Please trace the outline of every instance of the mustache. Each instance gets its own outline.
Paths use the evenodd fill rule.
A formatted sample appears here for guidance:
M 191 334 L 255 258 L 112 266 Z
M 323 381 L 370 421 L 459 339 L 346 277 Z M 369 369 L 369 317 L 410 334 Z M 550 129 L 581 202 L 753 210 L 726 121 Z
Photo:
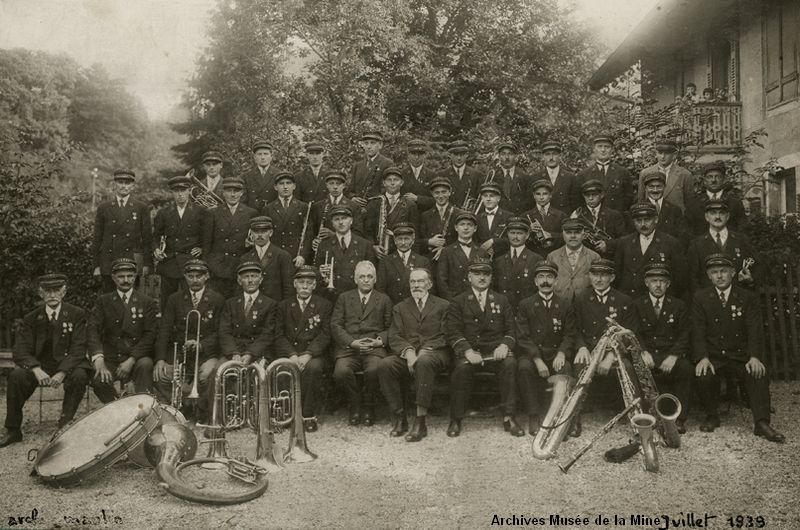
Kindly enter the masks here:
M 550 282 L 541 282 L 540 288 L 541 287 L 551 287 L 554 285 Z

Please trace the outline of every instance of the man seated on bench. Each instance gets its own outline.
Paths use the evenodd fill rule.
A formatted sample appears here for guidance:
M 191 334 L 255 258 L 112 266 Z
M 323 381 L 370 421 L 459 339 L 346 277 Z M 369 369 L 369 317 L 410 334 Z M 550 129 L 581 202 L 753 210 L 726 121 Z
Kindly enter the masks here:
M 23 405 L 33 393 L 37 387 L 51 386 L 57 388 L 63 384 L 65 390 L 58 428 L 62 428 L 72 420 L 84 395 L 89 379 L 90 366 L 86 358 L 86 311 L 63 301 L 66 291 L 66 277 L 62 274 L 49 274 L 40 277 L 38 293 L 45 304 L 25 315 L 16 334 L 13 356 L 16 366 L 9 375 L 7 389 L 7 412 L 4 429 L 0 435 L 0 448 L 22 440 L 21 428 Z

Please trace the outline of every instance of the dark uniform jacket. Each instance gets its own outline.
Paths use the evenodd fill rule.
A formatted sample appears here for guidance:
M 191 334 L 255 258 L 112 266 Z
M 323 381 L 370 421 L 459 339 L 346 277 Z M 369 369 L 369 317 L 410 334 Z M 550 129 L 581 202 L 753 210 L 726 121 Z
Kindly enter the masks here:
M 584 169 L 577 175 L 581 185 L 589 180 L 596 179 L 603 183 L 605 191 L 604 206 L 615 210 L 619 212 L 627 212 L 634 199 L 634 192 L 633 177 L 627 168 L 618 164 L 611 162 L 606 173 L 599 169 L 597 163 L 592 163 L 589 167 Z
M 746 363 L 751 356 L 763 360 L 763 324 L 759 299 L 757 294 L 733 285 L 724 308 L 715 287 L 704 288 L 694 294 L 692 309 L 692 354 L 695 364 L 707 356 L 712 362 L 723 363 L 732 360 Z
M 362 309 L 359 289 L 353 289 L 343 293 L 338 297 L 334 306 L 331 318 L 331 331 L 335 345 L 335 358 L 344 357 L 359 354 L 358 350 L 351 349 L 350 345 L 353 341 L 362 338 L 381 338 L 385 347 L 377 347 L 372 349 L 371 354 L 383 357 L 387 356 L 388 332 L 392 318 L 392 303 L 388 296 L 373 289 L 365 307 Z
M 319 267 L 325 263 L 326 257 L 334 259 L 334 283 L 335 289 L 333 293 L 328 292 L 324 280 L 319 281 L 317 286 L 320 291 L 333 296 L 355 288 L 354 273 L 357 262 L 365 260 L 376 263 L 375 254 L 371 243 L 365 239 L 351 232 L 352 236 L 350 243 L 346 250 L 342 249 L 337 236 L 331 236 L 321 242 L 316 253 L 315 266 Z
M 365 198 L 377 195 L 382 192 L 382 179 L 383 173 L 386 169 L 395 165 L 393 161 L 389 158 L 379 152 L 372 161 L 365 157 L 353 166 L 349 179 L 346 184 L 345 193 L 347 197 L 359 196 Z
M 411 251 L 408 258 L 408 263 L 404 264 L 399 252 L 394 252 L 378 262 L 376 289 L 388 295 L 395 304 L 410 296 L 409 275 L 414 269 L 423 268 L 431 270 L 430 262 L 427 258 L 415 253 Z
M 550 206 L 561 211 L 568 215 L 581 205 L 583 201 L 580 188 L 582 183 L 574 172 L 572 172 L 563 166 L 559 166 L 559 172 L 553 187 Z M 532 183 L 541 180 L 547 180 L 552 183 L 546 168 L 542 168 L 533 174 Z
M 451 301 L 458 294 L 468 289 L 469 285 L 467 274 L 467 267 L 470 261 L 478 257 L 488 258 L 488 253 L 475 243 L 474 238 L 468 258 L 458 241 L 446 246 L 443 250 L 436 268 L 438 295 L 446 300 Z
M 271 242 L 264 255 L 263 259 L 259 259 L 257 249 L 253 247 L 241 257 L 240 262 L 251 261 L 257 262 L 261 265 L 263 278 L 260 287 L 260 291 L 273 300 L 277 301 L 294 296 L 293 278 L 294 268 L 291 256 L 285 251 Z
M 541 296 L 537 293 L 522 300 L 517 308 L 516 322 L 517 326 L 518 350 L 532 359 L 539 358 L 548 361 L 554 359 L 558 352 L 563 352 L 568 361 L 574 357 L 576 336 L 575 319 L 571 305 L 568 301 L 555 295 L 551 298 L 549 309 L 545 304 Z
M 710 254 L 723 252 L 732 260 L 735 270 L 734 283 L 738 282 L 738 273 L 742 268 L 745 259 L 750 258 L 756 260 L 750 269 L 754 282 L 758 283 L 760 276 L 760 264 L 748 237 L 728 229 L 728 237 L 721 252 L 716 242 L 708 230 L 702 235 L 696 237 L 690 242 L 687 253 L 687 257 L 689 264 L 689 271 L 692 291 L 710 286 L 711 282 L 706 274 L 705 260 Z
M 512 260 L 510 251 L 494 260 L 493 277 L 494 289 L 498 292 L 503 293 L 507 296 L 515 311 L 520 301 L 534 294 L 537 290 L 534 280 L 535 275 L 534 271 L 536 263 L 544 259 L 526 247 L 522 247 L 522 252 L 518 258 Z
M 193 308 L 189 290 L 174 293 L 167 298 L 159 328 L 156 344 L 156 352 L 155 361 L 164 360 L 170 365 L 173 361 L 173 343 L 177 342 L 179 355 L 182 359 L 182 347 L 186 334 L 187 315 Z M 201 316 L 200 329 L 201 346 L 200 357 L 201 364 L 204 360 L 220 356 L 218 336 L 219 321 L 224 304 L 224 297 L 206 286 L 197 308 Z M 194 340 L 196 336 L 197 315 L 192 314 L 189 324 L 188 340 Z M 187 355 L 187 361 L 191 366 L 194 362 L 193 355 Z
M 235 354 L 243 355 L 250 354 L 255 361 L 264 356 L 269 362 L 274 359 L 272 347 L 275 336 L 275 317 L 277 302 L 260 291 L 248 313 L 244 314 L 245 304 L 245 294 L 241 293 L 225 301 L 219 323 L 219 343 L 222 356 L 231 357 Z
M 309 205 L 293 197 L 290 201 L 288 209 L 284 207 L 282 201 L 278 199 L 268 204 L 264 209 L 263 213 L 272 219 L 274 226 L 271 242 L 284 250 L 294 259 L 298 254 L 298 248 L 301 242 L 301 236 Z M 299 254 L 309 262 L 311 251 L 311 243 L 315 235 L 312 215 L 309 213 L 307 229 L 302 242 L 303 246 Z
M 578 208 L 576 212 L 578 217 L 598 228 L 610 236 L 611 240 L 607 242 L 607 249 L 603 256 L 609 258 L 613 257 L 613 250 L 614 240 L 633 231 L 626 224 L 625 218 L 619 211 L 608 208 L 605 204 L 601 204 L 597 219 L 592 213 L 590 209 L 585 205 Z M 593 250 L 597 251 L 596 246 L 588 242 L 588 236 L 584 240 L 584 245 Z M 586 227 L 587 234 L 592 230 L 588 227 Z
M 688 271 L 685 253 L 680 243 L 676 238 L 664 233 L 657 226 L 646 252 L 642 255 L 640 241 L 640 236 L 638 232 L 621 237 L 614 243 L 614 256 L 616 275 L 616 287 L 624 293 L 634 298 L 646 293 L 647 289 L 644 282 L 644 270 L 646 265 L 656 262 L 666 264 L 669 268 L 672 275 L 670 291 L 675 294 L 682 294 L 688 282 Z
M 107 361 L 117 364 L 125 361 L 130 357 L 137 359 L 144 357 L 154 357 L 154 347 L 160 314 L 158 301 L 134 290 L 130 291 L 127 308 L 116 290 L 98 296 L 89 318 L 88 335 L 88 352 L 90 357 L 101 352 Z
M 611 288 L 608 292 L 604 303 L 600 302 L 594 289 L 589 288 L 580 294 L 576 294 L 573 307 L 576 318 L 577 329 L 576 340 L 576 350 L 583 346 L 592 350 L 608 326 L 606 317 L 610 317 L 622 326 L 630 329 L 632 325 L 631 308 L 632 302 L 630 297 L 615 289 Z
M 301 171 L 296 176 L 296 190 L 294 195 L 302 201 L 308 203 L 312 203 L 316 201 L 324 199 L 327 193 L 327 187 L 324 179 L 326 174 L 330 169 L 324 162 L 320 167 L 319 173 L 315 176 L 310 165 L 305 165 Z
M 691 232 L 696 235 L 700 235 L 704 232 L 708 231 L 709 227 L 705 219 L 705 206 L 709 199 L 705 191 L 700 194 L 695 194 L 687 204 L 685 213 Z M 728 206 L 730 214 L 727 225 L 729 229 L 741 231 L 746 223 L 747 219 L 742 201 L 729 192 L 723 192 L 722 199 Z
M 567 214 L 555 208 L 550 204 L 547 210 L 547 215 L 542 215 L 537 206 L 524 213 L 524 218 L 530 222 L 538 220 L 544 230 L 550 233 L 551 239 L 544 241 L 539 241 L 532 230 L 527 244 L 532 250 L 537 251 L 545 255 L 550 252 L 564 245 L 562 229 L 562 222 L 567 216 Z
M 634 300 L 632 307 L 634 331 L 640 340 L 642 348 L 650 353 L 653 357 L 655 365 L 659 366 L 667 356 L 674 355 L 679 358 L 688 357 L 692 325 L 688 306 L 683 301 L 668 294 L 662 297 L 660 314 L 657 318 L 649 293 Z
M 186 206 L 182 218 L 178 213 L 177 206 L 172 203 L 159 210 L 155 216 L 152 243 L 152 250 L 160 247 L 162 237 L 164 237 L 166 258 L 159 263 L 156 271 L 159 275 L 169 278 L 182 278 L 184 263 L 193 257 L 189 254 L 193 248 L 198 247 L 202 249 L 207 248 L 210 242 L 206 242 L 204 238 L 207 234 L 206 225 L 209 214 L 205 209 L 194 204 L 190 201 Z
M 671 235 L 679 240 L 683 248 L 687 246 L 690 239 L 688 223 L 681 209 L 677 206 L 665 200 L 662 200 L 660 209 L 658 213 L 658 229 L 663 232 Z
M 263 176 L 258 167 L 254 167 L 243 176 L 245 189 L 240 202 L 254 209 L 258 212 L 262 212 L 265 206 L 277 198 L 278 196 L 275 186 L 275 176 L 281 172 L 272 162 Z
M 91 368 L 86 358 L 87 348 L 87 313 L 82 309 L 63 301 L 56 322 L 49 322 L 44 304 L 24 316 L 15 334 L 15 341 L 13 349 L 13 360 L 17 366 L 29 370 L 39 366 L 46 370 L 64 372 L 68 374 L 77 367 Z
M 465 198 L 469 195 L 470 198 L 475 200 L 472 212 L 480 199 L 478 191 L 480 185 L 483 181 L 484 177 L 478 170 L 472 168 L 467 165 L 464 166 L 463 175 L 460 179 L 454 167 L 451 165 L 437 176 L 449 180 L 452 187 L 452 193 L 450 198 L 450 202 L 458 207 L 463 207 Z
M 333 230 L 330 214 L 330 211 L 333 207 L 330 201 L 330 196 L 326 195 L 324 199 L 313 203 L 311 216 L 312 222 L 310 228 L 313 229 L 312 234 L 312 238 L 318 236 L 321 226 Z M 353 220 L 351 226 L 351 230 L 355 233 L 363 237 L 364 231 L 364 215 L 365 211 L 353 204 L 349 198 L 342 196 L 338 205 L 345 205 L 350 207 L 353 215 Z
M 444 234 L 447 246 L 453 243 L 457 240 L 457 235 L 455 229 L 455 219 L 463 211 L 449 203 L 444 218 L 440 216 L 439 209 L 435 205 L 421 214 L 418 234 L 419 250 L 421 254 L 429 256 L 433 254 L 427 243 L 429 239 L 439 234 Z M 446 231 L 443 226 L 445 219 L 448 225 Z
M 247 251 L 245 243 L 250 227 L 250 219 L 258 214 L 256 210 L 239 202 L 234 216 L 226 204 L 213 209 L 206 227 L 207 234 L 205 239 L 209 248 L 204 252 L 211 276 L 231 279 L 236 278 L 236 269 L 239 263 L 239 257 Z
M 488 218 L 483 207 L 477 216 L 478 226 L 474 237 L 479 244 L 482 244 L 490 239 L 493 240 L 492 249 L 490 253 L 495 257 L 502 255 L 508 250 L 509 246 L 508 240 L 505 235 L 506 225 L 508 221 L 514 214 L 501 208 L 497 208 L 491 228 L 488 225 Z
M 504 173 L 504 168 L 500 166 L 495 168 L 495 179 L 500 186 L 503 198 L 501 204 L 502 208 L 511 212 L 515 215 L 519 215 L 533 207 L 534 203 L 533 196 L 533 191 L 531 187 L 533 181 L 530 175 L 523 171 L 521 167 L 517 166 L 513 168 L 513 178 L 507 177 Z
M 410 296 L 393 307 L 392 314 L 392 321 L 389 332 L 389 343 L 392 352 L 398 355 L 409 348 L 417 352 L 423 348 L 433 350 L 441 350 L 447 347 L 444 329 L 445 320 L 449 303 L 445 300 L 429 294 L 421 313 L 415 300 Z
M 486 299 L 484 311 L 481 308 L 470 286 L 465 290 L 453 298 L 448 308 L 445 324 L 445 333 L 448 343 L 453 349 L 456 359 L 463 359 L 466 351 L 471 349 L 482 355 L 490 355 L 499 344 L 504 344 L 508 347 L 511 356 L 516 343 L 516 326 L 512 309 L 507 297 L 490 289 L 486 291 Z
M 142 266 L 148 266 L 152 263 L 151 244 L 151 226 L 150 209 L 148 205 L 129 196 L 125 207 L 120 207 L 115 199 L 102 203 L 98 206 L 95 217 L 94 232 L 92 251 L 94 265 L 100 267 L 101 274 L 107 275 L 111 274 L 111 264 L 113 260 L 122 257 L 128 257 L 136 260 L 138 269 L 141 273 Z
M 276 326 L 275 353 L 276 357 L 289 357 L 294 354 L 300 355 L 308 353 L 315 357 L 324 356 L 331 341 L 330 324 L 332 305 L 326 298 L 313 294 L 308 300 L 304 311 L 300 313 L 300 307 L 296 298 L 285 299 L 278 304 Z
M 393 208 L 390 207 L 388 199 L 385 200 L 386 210 L 386 229 L 391 230 L 398 222 L 410 222 L 417 229 L 419 225 L 419 214 L 416 205 L 413 201 L 407 200 L 400 195 L 400 197 Z M 376 199 L 368 202 L 366 209 L 364 228 L 365 232 L 365 237 L 378 246 L 377 235 L 382 200 Z M 394 245 L 389 237 L 390 244 L 389 247 L 393 249 Z
M 401 195 L 408 193 L 414 193 L 417 197 L 416 205 L 419 212 L 423 212 L 434 206 L 435 202 L 430 191 L 429 186 L 430 181 L 434 178 L 435 174 L 428 164 L 423 163 L 418 180 L 414 175 L 414 171 L 410 164 L 407 163 L 401 168 L 404 182 L 400 191 Z

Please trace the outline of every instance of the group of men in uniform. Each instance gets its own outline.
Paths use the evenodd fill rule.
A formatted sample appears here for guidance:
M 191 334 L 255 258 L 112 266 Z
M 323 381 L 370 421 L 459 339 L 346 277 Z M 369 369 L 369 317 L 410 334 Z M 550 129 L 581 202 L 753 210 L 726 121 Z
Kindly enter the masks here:
M 576 175 L 560 165 L 561 145 L 550 140 L 542 145 L 544 168 L 530 176 L 517 165 L 517 147 L 508 142 L 498 145 L 499 164 L 485 176 L 468 166 L 469 145 L 459 140 L 447 146 L 451 164 L 435 172 L 426 163 L 427 144 L 417 139 L 408 143 L 408 162 L 400 168 L 382 154 L 382 135 L 370 132 L 361 138 L 365 156 L 349 173 L 324 166 L 324 145 L 307 143 L 308 166 L 295 174 L 274 168 L 270 142 L 253 144 L 254 169 L 242 177 L 221 177 L 222 157 L 214 150 L 203 155 L 204 179 L 181 175 L 168 180 L 174 201 L 157 212 L 151 229 L 149 208 L 132 197 L 135 173 L 123 169 L 114 173 L 114 199 L 98 207 L 93 252 L 104 289 L 90 313 L 63 302 L 66 279 L 57 273 L 41 277 L 38 289 L 44 305 L 25 316 L 13 350 L 17 366 L 9 376 L 7 417 L 0 447 L 21 440 L 22 405 L 39 384 L 66 387 L 60 426 L 70 421 L 88 384 L 104 403 L 115 399 L 114 380 L 133 381 L 136 390 L 170 401 L 175 362 L 185 358 L 190 373 L 196 365 L 201 419 L 213 403 L 215 369 L 227 358 L 250 363 L 289 357 L 300 369 L 304 429 L 316 432 L 322 382 L 327 371 L 348 398 L 350 425 L 374 425 L 376 397 L 382 392 L 392 414 L 392 435 L 418 442 L 428 434 L 426 422 L 437 374 L 450 373 L 450 420 L 447 436 L 459 436 L 477 371 L 496 372 L 505 430 L 515 437 L 526 434 L 516 415 L 527 414 L 529 434 L 535 434 L 547 405 L 542 400 L 550 374 L 576 374 L 591 362 L 594 348 L 611 318 L 636 332 L 643 346 L 642 359 L 659 380 L 671 385 L 684 407 L 676 425 L 682 433 L 694 388 L 706 412 L 699 429 L 710 433 L 719 425 L 718 404 L 721 378 L 744 383 L 753 413 L 755 434 L 778 443 L 785 438 L 771 427 L 768 380 L 763 362 L 763 328 L 758 298 L 751 289 L 758 279 L 759 264 L 746 237 L 736 230 L 745 222 L 740 202 L 724 191 L 725 165 L 712 164 L 704 168 L 702 193 L 695 193 L 694 176 L 676 164 L 677 145 L 669 140 L 657 144 L 658 164 L 641 172 L 638 193 L 627 169 L 611 161 L 614 144 L 609 136 L 594 139 L 592 164 Z M 134 290 L 136 278 L 153 266 L 161 278 L 161 303 Z M 609 373 L 615 358 L 600 351 L 598 374 Z M 198 190 L 217 204 L 209 210 L 190 200 Z M 405 395 L 410 384 L 416 398 L 410 427 Z M 571 424 L 570 435 L 581 435 L 580 417 Z

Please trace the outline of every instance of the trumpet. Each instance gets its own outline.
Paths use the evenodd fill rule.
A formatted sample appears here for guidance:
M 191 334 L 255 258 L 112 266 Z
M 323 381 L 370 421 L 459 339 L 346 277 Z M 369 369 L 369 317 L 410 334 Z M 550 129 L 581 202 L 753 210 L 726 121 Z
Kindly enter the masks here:
M 192 186 L 190 190 L 190 196 L 195 203 L 207 209 L 213 209 L 225 202 L 211 190 L 206 187 L 200 180 L 196 178 L 194 168 L 187 173 L 192 183 Z
M 530 215 L 525 214 L 530 224 L 532 232 L 537 241 L 541 242 L 545 241 L 544 230 L 541 224 L 538 219 L 532 221 Z
M 335 290 L 334 281 L 334 257 L 330 257 L 328 251 L 326 251 L 325 256 L 325 260 L 323 266 L 320 268 L 320 272 L 323 272 L 322 267 L 326 267 L 327 271 L 327 283 L 326 287 L 330 290 Z
M 462 209 L 466 211 L 473 211 L 478 200 L 478 197 L 472 198 L 470 194 L 471 190 L 467 188 L 467 193 L 465 197 L 462 205 Z

